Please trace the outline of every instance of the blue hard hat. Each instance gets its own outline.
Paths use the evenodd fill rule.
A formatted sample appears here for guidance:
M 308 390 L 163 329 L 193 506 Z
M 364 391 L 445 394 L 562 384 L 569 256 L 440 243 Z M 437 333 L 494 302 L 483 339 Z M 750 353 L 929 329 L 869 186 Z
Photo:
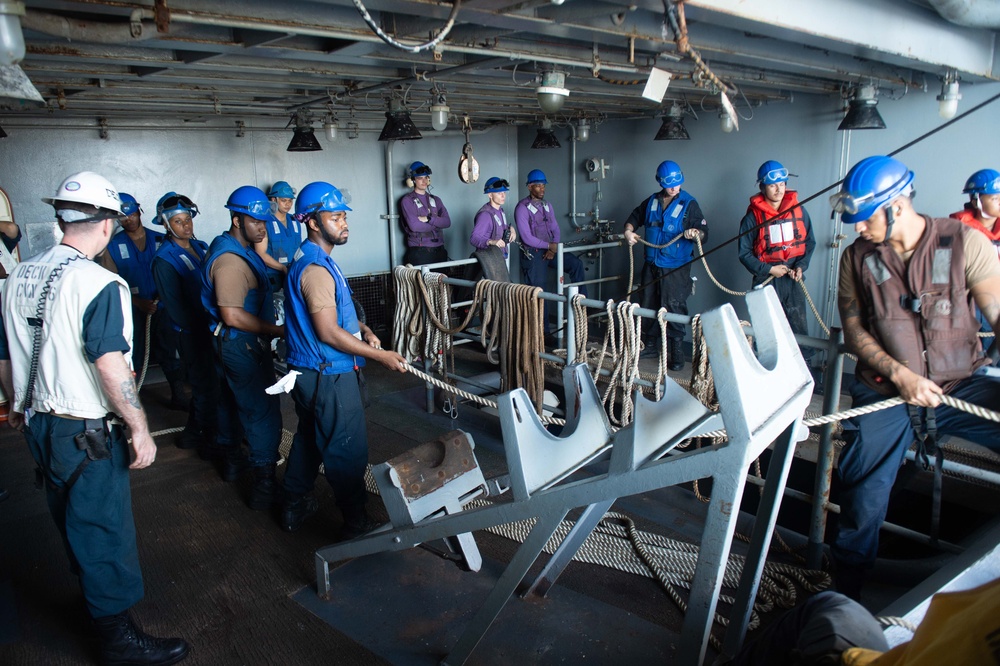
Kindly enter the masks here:
M 408 177 L 413 178 L 420 176 L 430 176 L 432 172 L 431 168 L 422 162 L 414 161 L 408 168 Z
M 767 185 L 784 182 L 788 180 L 789 174 L 788 170 L 779 162 L 774 160 L 767 160 L 758 168 L 757 175 L 757 181 L 758 185 Z
M 121 203 L 121 211 L 126 215 L 130 215 L 137 211 L 142 212 L 141 208 L 135 197 L 130 194 L 123 192 L 119 192 L 119 196 Z
M 163 195 L 156 204 L 156 222 L 165 226 L 171 217 L 181 212 L 188 212 L 193 219 L 199 212 L 198 207 L 187 197 L 172 191 Z
M 320 181 L 307 184 L 300 193 L 296 201 L 295 217 L 302 222 L 311 215 L 322 211 L 339 212 L 347 212 L 351 210 L 342 194 L 334 185 Z
M 527 174 L 526 185 L 538 183 L 546 184 L 547 180 L 545 174 L 541 170 L 537 169 L 533 169 Z
M 915 175 L 905 165 L 893 158 L 885 156 L 872 156 L 862 160 L 852 167 L 844 178 L 840 192 L 830 197 L 831 206 L 840 213 L 843 223 L 854 224 L 867 220 L 879 210 L 898 197 L 909 193 Z
M 676 162 L 668 160 L 663 162 L 657 167 L 656 174 L 656 179 L 662 188 L 671 188 L 681 185 L 684 181 L 684 177 L 680 167 Z
M 980 195 L 985 194 L 989 195 L 996 194 L 1000 194 L 1000 171 L 992 169 L 982 169 L 972 174 L 969 178 L 963 190 L 964 193 Z M 122 198 L 124 208 L 124 198 L 128 195 L 120 194 Z
M 295 190 L 285 181 L 279 181 L 274 183 L 267 194 L 268 198 L 294 198 L 296 195 Z
M 248 185 L 239 188 L 232 192 L 225 207 L 233 212 L 248 215 L 258 220 L 265 221 L 271 219 L 272 215 L 270 202 L 267 196 L 261 189 Z
M 484 194 L 509 191 L 509 183 L 507 180 L 496 177 L 491 177 L 486 182 L 484 186 Z

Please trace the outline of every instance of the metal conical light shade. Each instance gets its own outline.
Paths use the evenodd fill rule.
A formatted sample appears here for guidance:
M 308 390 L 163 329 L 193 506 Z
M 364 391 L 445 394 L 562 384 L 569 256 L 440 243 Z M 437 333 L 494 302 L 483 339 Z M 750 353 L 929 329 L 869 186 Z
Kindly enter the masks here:
M 885 129 L 886 126 L 877 109 L 874 103 L 863 101 L 851 101 L 849 104 L 849 110 L 840 124 L 837 130 Z
M 390 110 L 385 113 L 387 120 L 378 139 L 379 141 L 400 140 L 409 140 L 422 139 L 422 136 L 411 119 L 409 114 L 401 104 L 393 104 Z
M 871 85 L 864 85 L 857 88 L 854 97 L 849 103 L 849 109 L 837 130 L 878 129 L 885 129 L 886 125 L 877 110 L 877 89 Z
M 658 141 L 663 140 L 689 140 L 690 138 L 682 119 L 675 118 L 671 116 L 667 116 L 663 118 L 661 126 L 654 139 Z
M 556 137 L 552 129 L 539 128 L 535 139 L 530 149 L 547 149 L 560 148 L 561 146 Z
M 310 127 L 296 127 L 294 131 L 293 137 L 285 151 L 292 152 L 309 152 L 322 150 L 321 146 L 314 134 L 314 130 Z

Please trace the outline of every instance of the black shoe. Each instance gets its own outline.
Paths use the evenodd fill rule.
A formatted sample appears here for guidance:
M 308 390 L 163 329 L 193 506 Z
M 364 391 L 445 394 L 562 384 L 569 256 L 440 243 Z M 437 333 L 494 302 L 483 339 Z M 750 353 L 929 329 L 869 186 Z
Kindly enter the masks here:
M 254 467 L 254 482 L 248 502 L 248 506 L 253 510 L 265 511 L 270 509 L 277 499 L 277 483 L 275 477 L 276 464 L 273 463 Z
M 179 448 L 184 450 L 188 450 L 203 447 L 203 441 L 202 434 L 195 429 L 186 427 L 178 436 L 175 441 L 175 445 Z
M 651 345 L 646 345 L 639 355 L 639 359 L 650 358 L 658 358 L 660 351 L 659 346 L 650 344 Z
M 357 509 L 344 511 L 344 523 L 341 529 L 340 539 L 345 541 L 353 539 L 368 533 L 384 525 L 371 518 L 364 506 Z
M 280 518 L 280 524 L 283 530 L 289 532 L 293 532 L 299 529 L 305 520 L 316 513 L 318 509 L 318 500 L 312 494 L 292 500 L 285 500 Z
M 668 346 L 668 362 L 667 366 L 669 370 L 674 371 L 682 370 L 685 365 L 685 361 L 683 349 L 683 340 L 670 340 Z
M 135 624 L 128 611 L 116 615 L 94 619 L 94 625 L 100 637 L 101 645 L 101 663 L 107 666 L 148 665 L 158 665 L 165 666 L 178 663 L 188 656 L 189 644 L 181 638 L 160 638 L 146 634 Z
M 186 395 L 183 381 L 170 381 L 171 398 L 168 406 L 174 409 L 185 411 L 189 410 L 190 399 Z
M 4 489 L 0 489 L 0 502 L 7 500 L 10 496 L 10 494 L 8 490 Z
M 223 481 L 227 483 L 235 482 L 249 467 L 249 463 L 243 455 L 234 455 L 226 453 L 222 457 L 222 461 L 220 469 L 220 475 Z

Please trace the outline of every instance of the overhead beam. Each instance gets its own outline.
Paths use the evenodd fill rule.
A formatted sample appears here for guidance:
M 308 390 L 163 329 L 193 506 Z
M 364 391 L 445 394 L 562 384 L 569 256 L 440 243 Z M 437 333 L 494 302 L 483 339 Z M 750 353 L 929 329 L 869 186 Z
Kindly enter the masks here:
M 822 48 L 827 48 L 858 57 L 890 62 L 902 66 L 913 66 L 915 62 L 934 65 L 989 79 L 1000 79 L 995 60 L 997 33 L 987 30 L 962 27 L 947 22 L 931 9 L 906 0 L 812 0 L 684 0 L 687 18 L 692 21 L 700 20 L 736 29 L 746 30 L 748 21 L 759 34 Z M 658 0 L 642 0 L 642 6 L 651 10 L 663 4 Z

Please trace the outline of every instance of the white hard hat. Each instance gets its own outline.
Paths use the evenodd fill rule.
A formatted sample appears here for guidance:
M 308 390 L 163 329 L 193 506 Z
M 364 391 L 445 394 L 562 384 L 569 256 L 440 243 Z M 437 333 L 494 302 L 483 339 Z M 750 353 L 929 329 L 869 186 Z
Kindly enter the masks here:
M 41 200 L 58 208 L 58 202 L 68 202 L 86 204 L 100 208 L 115 211 L 121 215 L 121 201 L 117 190 L 107 179 L 93 172 L 86 171 L 71 175 L 62 182 L 53 197 L 46 197 Z

